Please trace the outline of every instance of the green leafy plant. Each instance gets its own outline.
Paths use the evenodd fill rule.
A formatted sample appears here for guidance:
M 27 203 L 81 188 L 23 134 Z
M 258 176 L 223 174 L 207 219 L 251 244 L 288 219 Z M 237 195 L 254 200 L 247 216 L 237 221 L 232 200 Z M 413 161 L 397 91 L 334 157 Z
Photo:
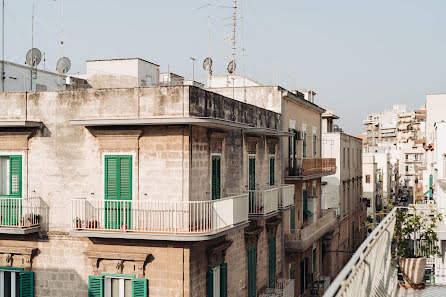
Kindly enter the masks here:
M 393 253 L 393 257 L 403 257 L 407 258 L 424 257 L 439 255 L 438 239 L 438 235 L 436 231 L 437 223 L 442 221 L 442 216 L 440 213 L 436 213 L 436 210 L 431 208 L 428 210 L 418 210 L 413 205 L 408 208 L 398 208 L 396 211 L 396 220 L 393 238 L 395 245 L 395 249 Z M 412 249 L 409 244 L 410 240 L 413 240 L 414 244 Z

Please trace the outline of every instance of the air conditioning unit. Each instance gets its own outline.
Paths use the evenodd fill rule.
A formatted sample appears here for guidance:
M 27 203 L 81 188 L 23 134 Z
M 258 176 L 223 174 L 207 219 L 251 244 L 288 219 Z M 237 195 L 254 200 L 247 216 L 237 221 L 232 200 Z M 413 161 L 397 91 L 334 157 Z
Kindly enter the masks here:
M 299 140 L 303 140 L 305 136 L 305 132 L 303 131 L 297 131 L 297 139 Z

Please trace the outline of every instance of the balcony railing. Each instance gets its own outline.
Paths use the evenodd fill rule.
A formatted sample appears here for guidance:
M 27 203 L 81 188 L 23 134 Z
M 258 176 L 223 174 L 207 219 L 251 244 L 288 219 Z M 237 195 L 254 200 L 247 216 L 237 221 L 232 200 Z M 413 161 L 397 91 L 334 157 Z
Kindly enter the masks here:
M 278 208 L 279 188 L 270 188 L 263 190 L 249 190 L 249 216 L 265 216 L 277 212 Z
M 391 246 L 394 228 L 396 220 L 396 208 L 394 208 L 381 222 L 372 232 L 361 245 L 347 264 L 338 275 L 324 294 L 325 297 L 340 296 L 395 296 L 397 288 L 397 271 L 391 262 Z
M 295 190 L 294 185 L 279 185 L 279 203 L 278 205 L 279 209 L 288 209 L 288 208 L 293 206 L 294 204 L 294 200 Z
M 288 177 L 301 177 L 315 175 L 328 175 L 336 173 L 336 158 L 305 158 L 303 159 L 288 159 L 288 166 L 286 172 Z
M 285 234 L 285 249 L 291 251 L 304 251 L 309 247 L 316 241 L 333 228 L 334 228 L 337 222 L 336 211 L 331 210 L 321 218 L 317 220 L 313 223 L 309 225 L 302 229 L 297 229 L 294 234 Z
M 18 233 L 23 234 L 35 231 L 39 228 L 43 218 L 41 199 L 38 197 L 34 197 L 30 198 L 0 198 L 0 233 Z
M 280 278 L 278 279 L 277 279 L 275 288 L 267 288 L 264 293 L 259 295 L 259 297 L 294 297 L 294 280 L 292 279 L 284 279 Z
M 209 201 L 143 201 L 121 200 L 98 200 L 72 199 L 72 230 L 77 231 L 102 231 L 128 233 L 177 234 L 187 235 L 192 234 L 209 235 L 218 233 L 238 225 L 248 222 L 248 193 L 236 196 Z

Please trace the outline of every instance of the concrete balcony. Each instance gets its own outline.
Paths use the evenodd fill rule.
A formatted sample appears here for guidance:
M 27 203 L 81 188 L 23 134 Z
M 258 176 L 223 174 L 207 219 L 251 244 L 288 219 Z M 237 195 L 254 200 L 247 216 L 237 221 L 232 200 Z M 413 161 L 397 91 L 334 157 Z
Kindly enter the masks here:
M 288 159 L 288 166 L 285 173 L 286 174 L 285 179 L 290 180 L 303 179 L 301 180 L 316 178 L 324 176 L 331 175 L 336 173 L 336 158 L 305 158 L 303 159 Z
M 359 296 L 367 296 L 374 297 L 387 296 L 392 297 L 396 296 L 407 297 L 440 296 L 446 296 L 446 289 L 444 281 L 444 272 L 437 264 L 442 263 L 442 258 L 435 257 L 426 259 L 432 262 L 429 267 L 427 266 L 425 278 L 425 288 L 417 290 L 411 289 L 406 289 L 398 286 L 398 268 L 395 260 L 392 260 L 391 250 L 393 234 L 396 220 L 396 208 L 394 208 L 381 222 L 372 232 L 361 245 L 346 265 L 334 280 L 330 286 L 325 292 L 324 297 Z M 416 204 L 417 211 L 421 208 Z
M 121 200 L 98 200 L 72 199 L 72 236 L 87 237 L 117 238 L 157 240 L 190 241 L 195 241 L 211 239 L 222 235 L 235 228 L 247 226 L 248 222 L 248 194 L 239 195 L 210 201 L 143 201 Z
M 258 190 L 248 190 L 249 196 L 249 219 L 262 219 L 273 216 L 278 212 L 279 200 L 279 188 L 268 188 L 270 189 Z
M 313 223 L 307 226 L 302 229 L 297 229 L 294 234 L 285 234 L 285 250 L 289 252 L 302 252 L 309 248 L 313 243 L 319 239 L 326 233 L 333 229 L 336 226 L 337 222 L 336 212 L 334 210 L 330 210 L 327 214 Z
M 20 234 L 20 235 L 38 232 L 41 230 L 41 223 L 45 216 L 44 211 L 43 204 L 40 197 L 34 197 L 32 198 L 0 198 L 0 233 L 5 234 Z
M 294 206 L 294 202 L 295 190 L 294 185 L 280 185 L 278 186 L 279 190 L 279 197 L 278 208 L 281 210 L 286 210 Z

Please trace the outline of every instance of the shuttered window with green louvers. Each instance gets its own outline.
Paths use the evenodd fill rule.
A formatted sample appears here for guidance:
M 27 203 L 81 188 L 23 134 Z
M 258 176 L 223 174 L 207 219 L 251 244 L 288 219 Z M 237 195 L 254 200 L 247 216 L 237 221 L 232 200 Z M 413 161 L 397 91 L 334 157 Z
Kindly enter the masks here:
M 125 297 L 147 297 L 148 291 L 148 283 L 147 279 L 139 279 L 132 275 L 104 274 L 100 276 L 89 276 L 88 287 L 88 297 L 110 297 L 114 296 Z M 131 284 L 131 288 L 126 286 Z M 104 288 L 107 287 L 108 289 Z
M 0 156 L 0 197 L 7 197 L 22 198 L 22 156 L 18 155 L 12 155 L 8 156 Z
M 220 199 L 221 197 L 221 156 L 219 155 L 213 155 L 211 159 L 211 180 L 212 200 Z
M 207 297 L 228 297 L 228 286 L 227 282 L 228 278 L 228 272 L 227 263 L 221 263 L 223 264 L 218 264 L 213 267 L 208 271 L 207 276 Z M 218 285 L 216 287 L 214 281 L 218 281 Z M 215 291 L 217 287 L 220 290 Z

